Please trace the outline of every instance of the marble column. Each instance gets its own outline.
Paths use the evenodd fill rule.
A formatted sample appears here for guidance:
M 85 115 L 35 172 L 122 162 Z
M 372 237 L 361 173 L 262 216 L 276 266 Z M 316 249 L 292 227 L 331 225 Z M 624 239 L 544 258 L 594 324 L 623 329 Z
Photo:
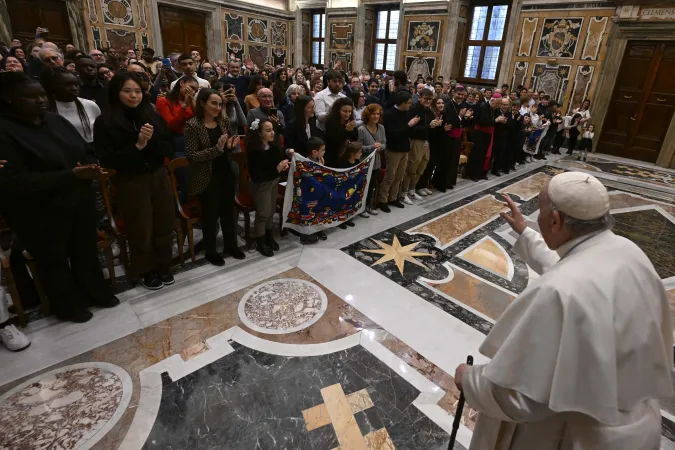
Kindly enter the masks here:
M 673 115 L 666 135 L 662 144 L 661 152 L 659 154 L 656 164 L 659 166 L 668 168 L 675 169 L 675 115 Z
M 405 31 L 404 27 L 405 21 L 405 10 L 403 0 L 400 4 L 400 12 L 398 28 L 397 39 L 397 48 L 395 64 L 395 70 L 402 68 L 405 71 L 405 66 L 403 63 L 401 55 L 402 52 L 405 48 Z M 377 21 L 375 21 L 375 27 L 377 27 Z
M 295 39 L 294 54 L 294 63 L 295 67 L 301 67 L 303 60 L 303 37 L 302 32 L 303 30 L 302 11 L 299 6 L 296 6 L 295 15 L 295 35 L 291 39 Z M 309 36 L 304 37 L 309 39 Z
M 454 63 L 455 49 L 458 44 L 458 34 L 459 16 L 460 2 L 451 0 L 448 4 L 448 16 L 445 41 L 443 46 L 442 61 L 439 74 L 444 76 L 446 78 L 456 78 L 456 74 L 452 73 Z
M 76 48 L 88 54 L 90 49 L 89 41 L 87 37 L 87 28 L 84 22 L 84 13 L 85 9 L 84 0 L 66 0 L 66 6 L 72 37 L 72 43 Z
M 364 66 L 365 29 L 365 17 L 366 13 L 363 1 L 359 1 L 357 8 L 356 21 L 356 28 L 354 58 L 352 65 L 352 69 L 359 72 Z
M 11 41 L 11 26 L 7 7 L 6 0 L 0 0 L 0 41 L 7 43 L 9 45 Z
M 502 56 L 500 70 L 498 75 L 497 86 L 499 87 L 505 83 L 510 84 L 510 69 L 513 57 L 513 51 L 516 44 L 516 37 L 519 20 L 519 17 L 522 5 L 522 0 L 513 0 L 509 12 L 509 20 L 505 36 L 504 37 L 504 51 Z

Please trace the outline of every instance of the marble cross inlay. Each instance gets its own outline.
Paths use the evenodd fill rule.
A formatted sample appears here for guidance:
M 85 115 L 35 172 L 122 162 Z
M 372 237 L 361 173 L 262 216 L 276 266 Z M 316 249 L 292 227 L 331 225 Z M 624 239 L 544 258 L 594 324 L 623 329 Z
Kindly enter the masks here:
M 332 423 L 340 446 L 332 450 L 396 450 L 385 427 L 363 436 L 356 421 L 355 414 L 373 407 L 373 403 L 366 389 L 363 389 L 348 395 L 345 394 L 340 383 L 321 389 L 324 403 L 302 411 L 308 432 Z
M 363 250 L 363 252 L 379 254 L 383 256 L 372 265 L 379 265 L 389 261 L 394 261 L 401 275 L 403 275 L 404 269 L 404 264 L 406 261 L 414 264 L 426 269 L 428 269 L 425 265 L 416 260 L 415 257 L 428 257 L 432 256 L 431 254 L 413 251 L 421 242 L 415 242 L 403 247 L 395 234 L 391 245 L 385 243 L 379 240 L 371 239 L 375 243 L 380 246 L 380 249 L 374 250 Z

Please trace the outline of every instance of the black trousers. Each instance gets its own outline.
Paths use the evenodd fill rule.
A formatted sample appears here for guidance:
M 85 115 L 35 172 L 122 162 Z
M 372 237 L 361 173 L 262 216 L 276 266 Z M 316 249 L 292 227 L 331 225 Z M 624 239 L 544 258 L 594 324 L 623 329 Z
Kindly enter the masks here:
M 565 139 L 563 130 L 556 132 L 556 134 L 553 143 L 553 150 L 558 152 L 563 143 Z
M 220 219 L 220 227 L 222 231 L 225 250 L 237 247 L 236 233 L 235 184 L 234 180 L 222 175 L 217 175 L 214 173 L 210 182 L 206 189 L 198 195 L 201 205 L 203 240 L 206 253 L 216 253 L 216 239 L 218 232 L 218 222 Z
M 461 138 L 449 138 L 449 146 L 446 161 L 445 167 L 447 167 L 446 187 L 450 187 L 456 185 L 457 183 L 458 168 L 461 154 Z
M 97 254 L 97 237 L 96 226 L 97 216 L 92 193 L 90 192 L 69 200 L 67 206 L 49 206 L 33 211 L 31 215 L 11 216 L 5 218 L 25 248 L 35 260 L 37 272 L 46 294 L 52 305 L 54 312 L 58 317 L 67 319 L 76 311 L 81 311 L 96 301 L 108 301 L 112 293 L 103 276 Z
M 568 147 L 568 154 L 572 154 L 576 148 L 578 141 L 579 133 L 580 135 L 578 128 L 574 127 L 572 128 L 571 128 L 569 132 Z
M 489 145 L 492 138 L 491 134 L 476 130 L 473 135 L 474 146 L 469 156 L 467 167 L 467 175 L 472 179 L 479 179 L 484 177 L 487 171 L 484 168 L 486 160 L 486 156 Z
M 510 167 L 509 162 L 507 151 L 507 144 L 505 136 L 499 139 L 495 139 L 493 143 L 492 155 L 493 159 L 492 171 L 495 172 L 500 171 L 506 173 L 508 173 Z
M 442 144 L 438 142 L 429 142 L 429 161 L 424 171 L 420 177 L 415 187 L 417 189 L 428 188 L 433 175 L 434 181 L 434 187 L 438 188 L 441 187 L 435 184 L 438 179 L 438 172 L 443 170 L 440 166 L 440 162 L 443 157 L 443 153 L 444 149 Z

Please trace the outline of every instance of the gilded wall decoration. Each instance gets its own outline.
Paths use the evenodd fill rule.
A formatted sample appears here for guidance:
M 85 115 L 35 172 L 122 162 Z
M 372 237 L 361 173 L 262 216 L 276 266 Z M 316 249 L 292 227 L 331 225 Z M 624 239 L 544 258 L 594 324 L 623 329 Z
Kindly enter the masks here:
M 565 94 L 570 75 L 571 65 L 566 65 L 550 66 L 546 64 L 535 64 L 532 79 L 532 88 L 537 91 L 542 91 L 551 96 L 551 99 L 561 103 L 564 99 Z
M 87 0 L 88 16 L 90 22 L 93 23 L 97 23 L 98 21 L 98 16 L 96 8 L 96 0 Z
M 101 50 L 103 47 L 102 41 L 101 32 L 99 27 L 93 27 L 92 25 L 91 29 L 93 38 L 94 46 L 97 49 Z
M 146 48 L 150 46 L 149 43 L 149 37 L 147 33 L 141 33 L 141 40 L 142 48 Z
M 228 59 L 234 59 L 243 60 L 244 56 L 244 44 L 237 42 L 227 42 L 227 49 Z
M 329 55 L 330 67 L 333 67 L 336 61 L 341 61 L 342 67 L 346 72 L 352 71 L 352 61 L 353 53 L 346 53 L 330 51 Z
M 599 54 L 607 27 L 609 17 L 605 16 L 606 17 L 592 17 L 590 18 L 586 34 L 586 40 L 582 52 L 581 60 L 589 60 L 593 61 L 598 59 Z
M 119 54 L 125 54 L 128 49 L 137 49 L 137 37 L 134 31 L 111 29 L 105 29 L 106 39 L 109 47 L 114 47 Z
M 538 17 L 530 18 L 524 18 L 519 41 L 517 53 L 517 56 L 521 57 L 524 56 L 530 56 L 536 33 L 539 19 Z
M 104 23 L 122 26 L 134 26 L 133 9 L 130 0 L 101 0 L 101 8 L 104 20 Z
M 329 34 L 330 39 L 329 48 L 341 50 L 352 50 L 354 47 L 354 23 L 350 22 L 331 22 Z
M 145 0 L 137 0 L 138 4 L 138 10 L 139 26 L 142 30 L 146 30 L 147 28 L 146 11 L 146 7 Z
M 529 67 L 529 62 L 525 61 L 517 61 L 514 66 L 514 70 L 511 82 L 511 86 L 514 90 L 519 85 L 525 86 L 526 82 L 527 71 Z
M 269 57 L 269 47 L 263 46 L 259 46 L 249 45 L 248 48 L 249 57 L 253 62 L 257 66 L 262 69 L 268 61 Z
M 574 109 L 579 108 L 582 104 L 583 100 L 587 98 L 591 87 L 591 84 L 595 68 L 594 66 L 578 66 L 574 79 L 570 99 L 568 105 L 568 112 L 570 112 Z
M 243 31 L 244 21 L 242 16 L 227 13 L 223 16 L 225 17 L 226 33 L 226 39 L 237 40 L 243 40 L 244 33 Z
M 410 21 L 408 24 L 407 51 L 420 52 L 438 52 L 439 36 L 441 25 L 441 21 Z
M 287 32 L 288 26 L 287 22 L 281 22 L 271 21 L 272 33 L 272 45 L 287 46 Z
M 546 18 L 543 23 L 542 30 L 537 53 L 537 57 L 548 57 L 573 59 L 576 51 L 580 33 L 583 23 L 583 17 L 577 18 Z
M 434 70 L 436 63 L 436 57 L 418 57 L 406 56 L 405 63 L 405 69 L 409 79 L 416 80 L 420 74 L 425 78 L 434 75 Z
M 286 64 L 286 55 L 287 53 L 285 49 L 281 48 L 273 48 L 272 50 L 272 54 L 273 64 L 276 68 L 277 65 L 282 65 Z
M 264 43 L 268 43 L 268 21 L 255 18 L 248 18 L 248 40 L 251 42 Z

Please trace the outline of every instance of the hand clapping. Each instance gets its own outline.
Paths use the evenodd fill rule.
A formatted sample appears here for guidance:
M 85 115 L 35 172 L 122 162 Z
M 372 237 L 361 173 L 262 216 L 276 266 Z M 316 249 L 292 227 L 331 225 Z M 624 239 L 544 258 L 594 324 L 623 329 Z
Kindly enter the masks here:
M 136 146 L 138 150 L 143 150 L 146 146 L 148 142 L 153 136 L 154 130 L 153 126 L 147 123 L 141 127 L 139 132 L 138 139 Z

